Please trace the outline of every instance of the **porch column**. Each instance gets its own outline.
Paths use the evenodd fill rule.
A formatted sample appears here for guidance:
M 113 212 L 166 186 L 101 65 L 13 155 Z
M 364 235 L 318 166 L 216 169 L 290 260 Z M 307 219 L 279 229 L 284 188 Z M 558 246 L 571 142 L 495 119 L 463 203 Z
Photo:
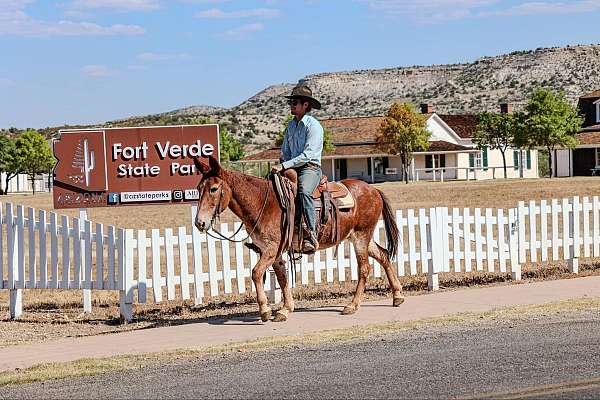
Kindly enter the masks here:
M 522 149 L 520 150 L 519 151 L 519 159 L 520 157 L 519 164 L 519 176 L 520 178 L 524 178 L 524 153 Z
M 432 168 L 433 180 L 435 183 L 436 179 L 436 172 L 435 168 L 436 168 L 435 158 L 433 154 L 432 155 Z
M 570 177 L 574 176 L 573 171 L 573 150 L 571 149 L 569 149 L 569 175 Z
M 369 160 L 371 167 L 371 183 L 375 183 L 375 180 L 374 175 L 375 177 L 374 170 L 374 164 L 373 157 L 370 157 Z
M 335 161 L 332 157 L 331 161 L 332 175 L 332 181 L 334 181 L 336 180 L 335 169 Z
M 414 181 L 415 181 L 415 161 L 414 156 L 411 160 L 411 180 Z

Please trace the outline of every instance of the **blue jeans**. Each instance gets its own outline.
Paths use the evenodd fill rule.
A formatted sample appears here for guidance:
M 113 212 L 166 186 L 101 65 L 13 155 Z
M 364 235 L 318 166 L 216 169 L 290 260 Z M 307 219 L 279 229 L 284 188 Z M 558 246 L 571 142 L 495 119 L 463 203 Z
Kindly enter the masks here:
M 321 168 L 313 164 L 308 164 L 296 169 L 298 176 L 298 188 L 296 212 L 296 221 L 299 221 L 303 209 L 308 227 L 314 234 L 317 238 L 315 209 L 313 203 L 312 194 L 319 183 L 322 173 Z

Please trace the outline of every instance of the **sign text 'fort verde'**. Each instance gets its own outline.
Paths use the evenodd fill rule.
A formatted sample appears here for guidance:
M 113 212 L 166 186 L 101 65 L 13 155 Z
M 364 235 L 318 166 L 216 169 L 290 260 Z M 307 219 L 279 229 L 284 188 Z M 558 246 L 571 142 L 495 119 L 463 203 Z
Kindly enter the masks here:
M 218 125 L 192 125 L 182 126 L 69 130 L 60 131 L 60 137 L 53 142 L 54 153 L 58 161 L 54 170 L 54 208 L 81 208 L 122 205 L 167 204 L 194 201 L 199 197 L 195 188 L 200 178 L 199 173 L 194 166 L 193 159 L 197 157 L 206 163 L 206 156 L 219 157 L 219 138 Z

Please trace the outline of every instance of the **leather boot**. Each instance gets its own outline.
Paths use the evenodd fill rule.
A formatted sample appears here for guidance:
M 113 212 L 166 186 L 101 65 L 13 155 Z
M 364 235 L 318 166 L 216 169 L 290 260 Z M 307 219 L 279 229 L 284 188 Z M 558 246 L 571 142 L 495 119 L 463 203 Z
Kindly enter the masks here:
M 314 233 L 311 232 L 308 237 L 304 237 L 303 244 L 303 250 L 302 248 L 303 253 L 313 253 L 317 251 L 319 247 L 318 241 Z

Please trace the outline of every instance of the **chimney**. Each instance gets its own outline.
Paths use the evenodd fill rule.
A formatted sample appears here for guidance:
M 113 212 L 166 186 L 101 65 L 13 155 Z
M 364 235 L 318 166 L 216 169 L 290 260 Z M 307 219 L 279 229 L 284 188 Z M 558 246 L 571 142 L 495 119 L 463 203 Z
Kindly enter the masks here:
M 433 113 L 433 105 L 428 103 L 424 103 L 420 104 L 420 110 L 422 114 L 429 114 Z
M 514 109 L 513 104 L 509 103 L 501 103 L 500 106 L 500 112 L 504 114 L 508 114 L 513 113 Z

